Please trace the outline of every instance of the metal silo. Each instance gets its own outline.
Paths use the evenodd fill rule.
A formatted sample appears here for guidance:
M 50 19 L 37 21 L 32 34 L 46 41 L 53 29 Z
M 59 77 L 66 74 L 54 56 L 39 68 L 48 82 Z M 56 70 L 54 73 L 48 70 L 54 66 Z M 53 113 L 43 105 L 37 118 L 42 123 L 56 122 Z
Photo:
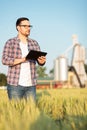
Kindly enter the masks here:
M 67 58 L 61 56 L 57 58 L 54 62 L 54 80 L 57 81 L 67 81 L 68 77 L 68 62 Z

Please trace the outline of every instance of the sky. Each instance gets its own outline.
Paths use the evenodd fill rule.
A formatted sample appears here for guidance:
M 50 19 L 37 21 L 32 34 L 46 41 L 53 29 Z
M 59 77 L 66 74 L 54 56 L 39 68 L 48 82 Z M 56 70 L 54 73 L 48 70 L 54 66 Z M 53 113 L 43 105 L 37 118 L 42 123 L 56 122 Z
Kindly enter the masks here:
M 15 25 L 17 18 L 22 17 L 28 17 L 30 20 L 30 22 L 33 26 L 31 33 L 29 37 L 35 39 L 39 44 L 42 51 L 46 51 L 48 53 L 46 57 L 47 60 L 45 65 L 47 69 L 47 74 L 54 67 L 54 63 L 55 59 L 63 53 L 71 46 L 72 46 L 72 35 L 75 34 L 78 36 L 78 42 L 86 48 L 87 48 L 87 0 L 21 0 L 13 0 L 15 1 L 9 0 L 0 0 L 0 73 L 7 73 L 7 68 L 4 64 L 3 66 L 1 60 L 4 44 L 5 46 L 5 42 L 10 38 L 17 36 L 17 33 Z M 70 63 L 71 60 L 69 56 L 70 52 L 72 56 L 72 49 L 71 49 L 67 57 Z

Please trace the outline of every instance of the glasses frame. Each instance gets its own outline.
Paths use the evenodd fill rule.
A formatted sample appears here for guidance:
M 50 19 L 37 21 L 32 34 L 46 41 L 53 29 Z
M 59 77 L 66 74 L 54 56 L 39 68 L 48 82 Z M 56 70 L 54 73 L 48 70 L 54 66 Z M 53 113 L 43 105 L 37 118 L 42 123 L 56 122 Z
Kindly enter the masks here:
M 21 27 L 28 28 L 32 28 L 34 26 L 30 25 L 20 25 L 22 24 L 18 25 Z

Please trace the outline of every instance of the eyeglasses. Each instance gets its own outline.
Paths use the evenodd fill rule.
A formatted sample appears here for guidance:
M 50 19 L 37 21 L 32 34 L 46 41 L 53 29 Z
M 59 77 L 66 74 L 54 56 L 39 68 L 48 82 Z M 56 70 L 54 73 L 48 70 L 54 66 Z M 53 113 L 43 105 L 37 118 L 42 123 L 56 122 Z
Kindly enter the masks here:
M 34 26 L 30 25 L 18 25 L 23 27 L 26 28 L 32 28 Z

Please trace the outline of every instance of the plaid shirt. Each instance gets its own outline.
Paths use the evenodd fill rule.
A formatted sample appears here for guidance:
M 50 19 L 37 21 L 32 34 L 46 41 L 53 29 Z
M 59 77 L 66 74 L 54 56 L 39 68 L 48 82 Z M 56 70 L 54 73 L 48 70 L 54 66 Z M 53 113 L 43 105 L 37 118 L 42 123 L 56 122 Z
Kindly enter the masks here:
M 16 59 L 22 58 L 22 53 L 19 45 L 20 39 L 17 38 L 19 37 L 14 37 L 16 38 L 10 39 L 8 40 L 5 45 L 3 52 L 2 58 L 2 62 L 4 65 L 8 65 L 8 70 L 7 79 L 7 83 L 11 85 L 17 86 L 19 81 L 20 71 L 21 64 L 16 65 L 12 66 L 14 62 L 15 58 Z M 29 59 L 30 65 L 31 75 L 32 85 L 36 85 L 36 65 L 35 67 L 36 61 L 30 60 Z M 28 41 L 28 50 L 35 50 L 40 51 L 40 48 L 37 42 L 38 41 L 33 40 L 29 38 Z

